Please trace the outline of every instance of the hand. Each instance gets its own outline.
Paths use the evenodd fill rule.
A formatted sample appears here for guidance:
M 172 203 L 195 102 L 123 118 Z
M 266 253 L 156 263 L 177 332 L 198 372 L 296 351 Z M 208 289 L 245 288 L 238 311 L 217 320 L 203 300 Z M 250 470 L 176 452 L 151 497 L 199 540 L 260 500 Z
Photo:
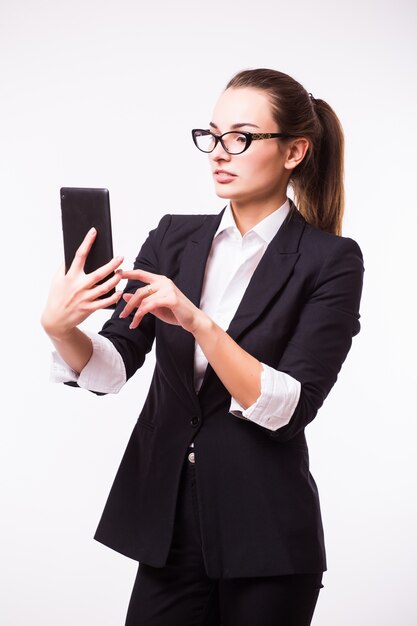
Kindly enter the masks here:
M 117 302 L 121 295 L 120 291 L 106 298 L 98 299 L 118 284 L 122 277 L 121 270 L 116 271 L 114 275 L 100 285 L 96 284 L 117 269 L 123 261 L 123 257 L 117 257 L 93 272 L 85 275 L 84 268 L 87 257 L 96 237 L 97 231 L 93 228 L 87 234 L 77 251 L 71 266 L 65 275 L 64 265 L 59 269 L 52 282 L 45 309 L 42 315 L 41 322 L 46 332 L 52 337 L 58 338 L 63 337 L 83 321 L 94 311 L 104 308 Z
M 181 326 L 186 330 L 192 333 L 210 319 L 187 298 L 175 285 L 172 280 L 164 276 L 141 270 L 122 271 L 122 278 L 137 280 L 148 283 L 148 285 L 140 288 L 133 294 L 124 293 L 123 298 L 127 303 L 125 307 L 120 314 L 121 319 L 129 316 L 135 308 L 137 309 L 129 328 L 137 328 L 145 314 L 151 313 L 159 319 L 167 323 Z

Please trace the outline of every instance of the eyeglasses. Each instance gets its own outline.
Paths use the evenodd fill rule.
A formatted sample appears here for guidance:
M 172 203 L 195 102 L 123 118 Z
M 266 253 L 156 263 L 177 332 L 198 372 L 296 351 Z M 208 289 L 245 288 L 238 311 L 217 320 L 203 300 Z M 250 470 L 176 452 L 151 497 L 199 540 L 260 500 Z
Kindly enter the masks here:
M 236 132 L 232 131 L 217 135 L 208 130 L 200 129 L 193 129 L 192 132 L 193 141 L 197 148 L 203 152 L 208 153 L 213 152 L 219 141 L 226 152 L 233 155 L 240 154 L 247 150 L 254 140 L 259 140 L 275 138 L 290 138 L 295 136 L 284 133 L 253 133 L 240 131 Z

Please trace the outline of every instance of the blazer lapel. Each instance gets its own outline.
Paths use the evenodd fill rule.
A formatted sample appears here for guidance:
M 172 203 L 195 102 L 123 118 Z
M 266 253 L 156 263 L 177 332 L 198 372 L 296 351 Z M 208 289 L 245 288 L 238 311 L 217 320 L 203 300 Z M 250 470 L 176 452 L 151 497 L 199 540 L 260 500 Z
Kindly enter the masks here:
M 280 292 L 287 282 L 299 257 L 298 247 L 300 238 L 306 223 L 292 203 L 290 212 L 278 232 L 268 246 L 252 277 L 227 331 L 235 340 L 251 325 L 255 322 L 276 295 Z
M 278 232 L 268 246 L 252 277 L 227 331 L 235 341 L 256 321 L 271 301 L 284 287 L 291 275 L 299 256 L 298 249 L 299 241 L 305 226 L 305 221 L 291 201 L 291 210 Z M 189 239 L 183 253 L 178 275 L 175 280 L 177 286 L 195 305 L 199 307 L 207 259 L 209 255 L 214 235 L 220 223 L 224 209 L 219 214 L 206 216 L 201 226 Z M 178 336 L 181 343 L 180 351 L 185 361 L 184 381 L 194 402 L 198 402 L 194 387 L 194 337 L 185 331 Z M 213 369 L 208 364 L 200 391 L 201 391 Z
M 184 250 L 178 274 L 175 281 L 176 285 L 186 296 L 190 300 L 197 306 L 199 306 L 201 295 L 207 259 L 210 251 L 214 235 L 219 225 L 225 208 L 218 215 L 206 215 L 201 226 L 189 239 Z M 185 382 L 190 391 L 195 402 L 197 397 L 194 388 L 194 348 L 195 342 L 191 333 L 185 332 L 180 334 L 181 340 L 181 353 L 185 361 Z
M 299 256 L 298 248 L 300 239 L 306 223 L 291 200 L 291 210 L 278 232 L 268 246 L 252 277 L 227 331 L 230 336 L 236 341 L 258 319 L 275 296 L 284 288 L 292 273 Z M 211 365 L 207 366 L 201 389 L 205 384 L 212 371 Z
M 214 235 L 219 225 L 225 208 L 218 215 L 206 215 L 201 227 L 190 237 L 183 253 L 178 275 L 176 279 L 176 284 L 181 291 L 197 306 L 199 306 L 206 264 L 211 247 Z

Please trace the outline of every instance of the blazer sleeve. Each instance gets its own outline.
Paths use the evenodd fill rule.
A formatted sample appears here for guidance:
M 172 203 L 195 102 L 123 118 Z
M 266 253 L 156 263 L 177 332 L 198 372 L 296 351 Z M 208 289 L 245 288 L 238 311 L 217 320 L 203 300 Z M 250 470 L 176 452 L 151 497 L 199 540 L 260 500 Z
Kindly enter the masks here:
M 358 245 L 352 239 L 339 237 L 334 240 L 336 243 L 325 259 L 318 274 L 315 285 L 308 300 L 303 307 L 295 329 L 286 347 L 278 365 L 277 369 L 290 375 L 301 383 L 301 391 L 298 403 L 288 424 L 277 430 L 267 433 L 281 442 L 296 436 L 314 418 L 337 379 L 338 374 L 351 346 L 352 338 L 360 331 L 359 308 L 362 289 L 364 268 L 362 254 Z
M 119 315 L 125 305 L 125 301 L 121 298 L 112 316 L 104 325 L 99 333 L 110 340 L 114 345 L 122 357 L 125 368 L 127 381 L 143 364 L 147 353 L 151 350 L 155 336 L 155 317 L 150 314 L 146 315 L 136 329 L 128 329 L 133 317 L 134 311 L 129 317 L 121 319 Z M 172 215 L 165 215 L 160 221 L 156 229 L 152 230 L 137 255 L 134 265 L 134 269 L 140 269 L 154 273 L 160 273 L 159 266 L 159 254 L 162 243 L 171 222 Z M 129 279 L 123 293 L 134 293 L 139 287 L 143 287 L 145 283 Z

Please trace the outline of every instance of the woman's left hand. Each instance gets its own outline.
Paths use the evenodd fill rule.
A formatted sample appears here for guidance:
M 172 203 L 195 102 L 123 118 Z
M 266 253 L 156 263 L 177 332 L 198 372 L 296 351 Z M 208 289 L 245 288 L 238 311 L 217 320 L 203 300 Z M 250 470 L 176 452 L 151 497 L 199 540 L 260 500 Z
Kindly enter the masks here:
M 164 322 L 175 325 L 179 325 L 189 332 L 193 333 L 205 319 L 208 320 L 207 316 L 186 297 L 175 285 L 172 280 L 164 276 L 141 270 L 122 271 L 122 278 L 149 283 L 145 286 L 137 289 L 134 294 L 123 294 L 123 298 L 127 303 L 125 307 L 120 314 L 121 319 L 129 316 L 135 308 L 137 309 L 129 328 L 134 329 L 139 325 L 145 314 L 151 313 Z

